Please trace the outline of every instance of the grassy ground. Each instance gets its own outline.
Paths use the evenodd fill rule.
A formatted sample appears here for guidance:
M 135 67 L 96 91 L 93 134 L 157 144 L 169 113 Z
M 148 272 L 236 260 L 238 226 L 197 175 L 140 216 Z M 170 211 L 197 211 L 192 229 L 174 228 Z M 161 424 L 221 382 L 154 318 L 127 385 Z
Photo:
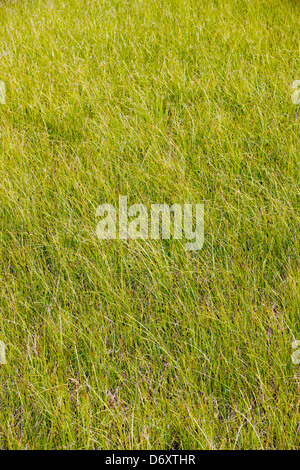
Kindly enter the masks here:
M 299 109 L 291 100 L 291 83 L 300 77 L 299 52 L 299 2 L 290 0 L 62 0 L 0 1 L 0 79 L 6 83 L 6 105 L 0 105 L 0 224 L 0 338 L 6 345 L 7 365 L 0 365 L 0 448 L 17 449 L 249 449 L 300 448 L 299 415 L 300 367 L 292 363 L 292 341 L 300 338 L 299 203 Z M 95 235 L 97 205 L 107 202 L 117 205 L 119 194 L 128 196 L 129 203 L 205 203 L 205 244 L 200 252 L 187 252 L 179 240 L 99 241 Z

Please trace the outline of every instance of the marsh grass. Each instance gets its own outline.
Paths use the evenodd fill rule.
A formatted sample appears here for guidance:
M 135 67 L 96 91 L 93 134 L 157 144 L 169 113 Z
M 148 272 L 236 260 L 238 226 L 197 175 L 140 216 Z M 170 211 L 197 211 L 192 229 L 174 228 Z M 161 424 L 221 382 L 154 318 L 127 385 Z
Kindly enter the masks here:
M 292 341 L 300 338 L 299 307 L 299 110 L 291 101 L 291 82 L 300 78 L 299 55 L 299 2 L 279 0 L 159 0 L 107 1 L 85 0 L 5 1 L 0 6 L 0 79 L 6 83 L 6 105 L 0 105 L 1 276 L 0 338 L 6 345 L 7 365 L 0 365 L 0 447 L 4 449 L 248 449 L 299 448 L 299 405 L 300 367 L 291 363 Z M 129 203 L 205 203 L 205 245 L 199 253 L 187 252 L 180 241 L 99 241 L 95 236 L 97 206 L 105 202 L 117 205 L 119 194 L 127 195 Z

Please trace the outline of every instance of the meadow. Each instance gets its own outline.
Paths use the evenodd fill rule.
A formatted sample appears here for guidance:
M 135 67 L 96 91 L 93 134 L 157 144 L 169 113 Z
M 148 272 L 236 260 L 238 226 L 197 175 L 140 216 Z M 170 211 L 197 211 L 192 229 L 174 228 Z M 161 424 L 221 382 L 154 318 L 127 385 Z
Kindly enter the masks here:
M 300 106 L 292 102 L 291 83 L 300 79 L 299 0 L 0 0 L 0 79 L 6 86 L 6 101 L 0 108 L 0 339 L 6 346 L 6 364 L 0 365 L 0 449 L 300 449 L 299 420 L 300 366 L 292 362 L 292 341 L 300 340 L 299 143 Z M 128 198 L 128 204 L 205 204 L 205 238 L 200 251 L 185 251 L 185 240 L 99 240 L 96 236 L 96 208 L 103 203 L 117 205 L 120 194 Z

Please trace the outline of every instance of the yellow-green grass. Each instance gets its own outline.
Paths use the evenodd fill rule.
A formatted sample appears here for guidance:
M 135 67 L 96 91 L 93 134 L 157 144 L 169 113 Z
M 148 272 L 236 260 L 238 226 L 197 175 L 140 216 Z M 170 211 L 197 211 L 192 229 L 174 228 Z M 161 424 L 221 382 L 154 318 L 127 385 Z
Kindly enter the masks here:
M 6 105 L 0 105 L 0 209 L 1 213 L 0 270 L 0 340 L 6 344 L 6 365 L 0 365 L 0 449 L 291 449 L 300 447 L 299 422 L 300 366 L 292 363 L 292 341 L 300 338 L 299 310 L 299 107 L 291 101 L 291 83 L 300 78 L 299 53 L 300 2 L 289 0 L 69 0 L 2 0 L 0 8 L 0 78 L 6 85 Z M 100 241 L 95 235 L 97 206 L 105 202 L 117 205 L 119 194 L 127 196 L 130 203 L 205 203 L 205 242 L 201 252 L 186 252 L 183 241 L 165 240 Z

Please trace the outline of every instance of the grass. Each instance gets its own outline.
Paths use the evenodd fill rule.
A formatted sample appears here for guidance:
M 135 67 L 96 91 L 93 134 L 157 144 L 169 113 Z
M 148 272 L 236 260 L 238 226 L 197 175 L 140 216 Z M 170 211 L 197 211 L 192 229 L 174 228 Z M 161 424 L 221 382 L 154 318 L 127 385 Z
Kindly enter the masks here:
M 292 363 L 292 341 L 300 339 L 299 200 L 299 107 L 291 101 L 291 83 L 300 78 L 299 51 L 299 2 L 290 0 L 72 0 L 1 1 L 0 12 L 0 79 L 6 83 L 6 105 L 0 105 L 0 208 L 1 214 L 0 265 L 0 340 L 6 344 L 7 365 L 0 365 L 0 449 L 300 449 L 299 413 L 300 367 Z M 127 195 L 129 203 L 205 203 L 205 241 L 202 250 L 188 253 L 180 240 L 100 241 L 95 235 L 97 206 L 105 202 L 117 205 L 119 195 Z

